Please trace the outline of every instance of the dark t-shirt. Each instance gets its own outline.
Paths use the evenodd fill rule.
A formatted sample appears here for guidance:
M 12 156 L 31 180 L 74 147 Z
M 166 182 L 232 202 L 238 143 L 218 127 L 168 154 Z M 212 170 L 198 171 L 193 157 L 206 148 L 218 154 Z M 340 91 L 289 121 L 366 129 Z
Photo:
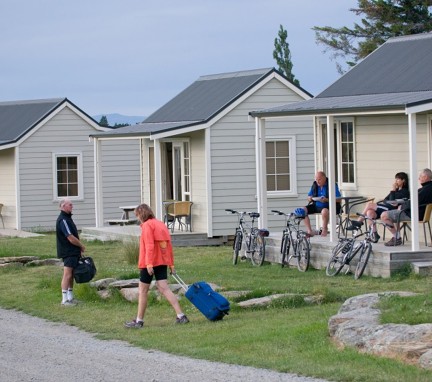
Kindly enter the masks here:
M 80 247 L 76 246 L 69 242 L 67 238 L 71 234 L 79 239 L 78 231 L 76 226 L 72 219 L 72 214 L 69 214 L 63 211 L 62 210 L 57 219 L 56 224 L 57 257 L 62 258 L 73 256 L 81 256 L 81 251 Z

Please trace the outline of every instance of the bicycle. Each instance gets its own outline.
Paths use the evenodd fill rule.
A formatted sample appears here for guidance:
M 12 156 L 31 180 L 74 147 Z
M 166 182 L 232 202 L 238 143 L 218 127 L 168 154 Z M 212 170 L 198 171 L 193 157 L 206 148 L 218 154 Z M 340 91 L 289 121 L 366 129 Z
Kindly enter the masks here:
M 248 254 L 253 265 L 260 266 L 264 263 L 265 255 L 265 237 L 269 235 L 269 231 L 265 229 L 259 229 L 254 226 L 255 220 L 259 218 L 260 214 L 256 212 L 243 212 L 230 209 L 226 209 L 225 211 L 238 215 L 238 226 L 235 231 L 233 247 L 233 264 L 236 265 L 238 261 L 239 254 L 244 242 L 246 258 Z M 251 219 L 250 223 L 247 222 L 245 218 L 247 214 Z
M 369 227 L 364 233 L 360 230 L 351 237 L 340 237 L 338 243 L 333 249 L 331 258 L 329 260 L 326 267 L 326 274 L 329 276 L 335 276 L 340 273 L 340 272 L 346 264 L 349 272 L 349 266 L 352 260 L 359 254 L 358 260 L 354 274 L 354 278 L 357 280 L 362 276 L 367 265 L 372 249 L 372 242 L 375 242 L 372 229 L 375 224 L 379 224 L 385 227 L 387 226 L 385 223 L 379 222 L 362 214 L 358 213 L 356 214 L 362 217 L 366 220 L 370 221 Z M 359 242 L 358 240 L 361 236 L 365 237 Z
M 291 213 L 288 214 L 277 210 L 271 210 L 274 214 L 285 216 L 286 226 L 283 232 L 280 252 L 282 255 L 282 267 L 289 264 L 292 258 L 297 259 L 297 267 L 299 271 L 304 272 L 308 270 L 310 262 L 310 252 L 311 248 L 309 236 L 306 232 L 300 229 L 300 224 L 304 217 Z M 292 254 L 289 253 L 292 246 Z

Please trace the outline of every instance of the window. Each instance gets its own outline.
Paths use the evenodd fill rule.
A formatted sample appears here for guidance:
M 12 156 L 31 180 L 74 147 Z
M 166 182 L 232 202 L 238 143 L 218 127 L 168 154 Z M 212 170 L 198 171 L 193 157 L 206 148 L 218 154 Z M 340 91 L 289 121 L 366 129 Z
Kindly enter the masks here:
M 293 138 L 289 139 L 268 139 L 266 142 L 266 163 L 267 185 L 267 191 L 271 193 L 294 193 L 293 186 L 294 182 L 292 169 L 295 168 L 295 155 L 293 147 L 295 147 Z
M 334 140 L 336 168 L 336 177 L 337 181 L 342 188 L 346 190 L 352 190 L 356 188 L 356 173 L 355 169 L 356 165 L 355 154 L 355 128 L 353 120 L 335 120 L 335 128 L 333 136 Z M 328 174 L 329 156 L 327 150 L 327 124 L 323 121 L 320 122 L 321 132 L 320 138 L 321 160 L 321 168 Z
M 54 154 L 53 163 L 54 161 L 54 198 L 57 199 L 68 197 L 73 199 L 82 198 L 82 185 L 81 162 L 81 154 Z
M 340 165 L 341 169 L 341 183 L 355 183 L 355 174 L 354 167 L 355 169 L 354 152 L 354 127 L 352 122 L 341 122 L 340 125 L 341 149 L 341 161 Z

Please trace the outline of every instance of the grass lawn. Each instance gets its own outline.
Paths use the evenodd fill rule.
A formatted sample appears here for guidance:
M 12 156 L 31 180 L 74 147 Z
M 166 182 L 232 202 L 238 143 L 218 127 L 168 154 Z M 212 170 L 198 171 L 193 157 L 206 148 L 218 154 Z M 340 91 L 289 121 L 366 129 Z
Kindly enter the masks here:
M 355 281 L 351 274 L 329 278 L 324 272 L 312 269 L 305 273 L 268 264 L 258 268 L 243 262 L 232 266 L 232 252 L 230 247 L 195 247 L 191 248 L 175 248 L 176 270 L 187 283 L 203 280 L 220 285 L 227 291 L 249 291 L 248 298 L 277 293 L 294 293 L 325 296 L 321 305 L 307 305 L 301 299 L 289 298 L 275 301 L 266 308 L 242 309 L 231 299 L 231 313 L 220 322 L 209 322 L 183 297 L 180 302 L 191 321 L 190 325 L 174 325 L 175 315 L 167 301 L 151 298 L 143 330 L 133 331 L 123 328 L 123 322 L 136 316 L 136 304 L 125 301 L 116 290 L 108 300 L 102 300 L 88 284 L 74 285 L 75 296 L 84 303 L 72 308 L 60 307 L 62 267 L 53 266 L 0 268 L 0 307 L 18 310 L 53 321 L 65 322 L 95 334 L 98 338 L 123 340 L 145 349 L 156 349 L 170 353 L 197 358 L 270 369 L 338 381 L 432 381 L 432 373 L 397 361 L 358 353 L 355 349 L 337 349 L 330 340 L 327 328 L 328 319 L 337 312 L 342 302 L 349 297 L 360 294 L 383 291 L 412 291 L 423 295 L 417 300 L 407 300 L 406 317 L 414 324 L 417 310 L 423 321 L 425 308 L 430 310 L 432 279 L 406 274 L 387 279 L 365 277 Z M 119 242 L 87 242 L 87 255 L 94 257 L 98 270 L 96 279 L 114 277 L 118 279 L 139 277 L 136 266 L 128 263 L 123 244 Z M 0 257 L 28 255 L 55 257 L 55 235 L 33 238 L 0 238 Z M 401 302 L 396 300 L 396 309 L 400 309 Z M 387 302 L 386 309 L 393 309 L 391 303 Z M 413 308 L 422 301 L 423 305 L 417 309 Z

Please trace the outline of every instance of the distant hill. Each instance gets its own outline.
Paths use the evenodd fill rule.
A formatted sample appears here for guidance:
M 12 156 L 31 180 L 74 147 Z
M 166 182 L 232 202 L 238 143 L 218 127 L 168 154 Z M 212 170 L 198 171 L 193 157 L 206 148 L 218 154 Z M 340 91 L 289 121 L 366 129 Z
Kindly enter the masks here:
M 109 114 L 103 114 L 92 116 L 92 118 L 96 120 L 99 124 L 101 118 L 105 115 L 107 119 L 110 126 L 114 126 L 116 124 L 127 124 L 134 125 L 143 121 L 146 117 L 144 116 L 129 116 L 123 115 L 116 113 L 113 113 Z

